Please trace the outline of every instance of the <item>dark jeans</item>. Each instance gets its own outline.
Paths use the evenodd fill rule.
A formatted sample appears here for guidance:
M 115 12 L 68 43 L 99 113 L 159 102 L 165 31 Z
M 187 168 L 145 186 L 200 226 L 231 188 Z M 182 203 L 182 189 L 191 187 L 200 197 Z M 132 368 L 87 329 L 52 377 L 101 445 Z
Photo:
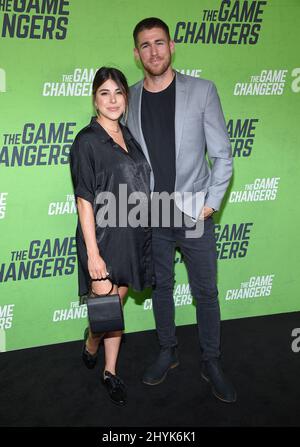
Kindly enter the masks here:
M 153 309 L 159 341 L 162 347 L 171 347 L 177 345 L 175 321 L 175 308 L 173 296 L 174 278 L 174 266 L 175 246 L 179 247 L 183 255 L 187 270 L 192 294 L 196 301 L 196 312 L 198 329 L 203 360 L 220 356 L 220 311 L 218 299 L 218 290 L 216 284 L 216 263 L 217 259 L 213 217 L 211 217 L 204 221 L 204 232 L 202 236 L 197 238 L 186 238 L 184 228 L 153 228 L 152 238 L 153 256 L 156 281 L 156 285 L 153 291 Z

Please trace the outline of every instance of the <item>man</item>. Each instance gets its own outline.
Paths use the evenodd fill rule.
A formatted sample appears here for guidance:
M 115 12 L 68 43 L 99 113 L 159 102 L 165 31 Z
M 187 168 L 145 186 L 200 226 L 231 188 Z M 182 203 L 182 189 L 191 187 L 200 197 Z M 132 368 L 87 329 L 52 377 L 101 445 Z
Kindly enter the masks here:
M 160 346 L 160 351 L 157 359 L 146 371 L 143 377 L 144 384 L 153 385 L 161 383 L 165 378 L 169 370 L 178 365 L 176 329 L 174 320 L 175 312 L 173 296 L 175 246 L 179 246 L 185 261 L 192 293 L 197 303 L 197 322 L 202 354 L 202 377 L 209 382 L 216 397 L 225 402 L 235 402 L 237 393 L 224 374 L 220 362 L 220 313 L 216 280 L 216 246 L 212 214 L 218 210 L 229 183 L 232 173 L 232 154 L 224 117 L 216 89 L 212 82 L 180 74 L 172 69 L 171 60 L 174 49 L 174 43 L 170 38 L 168 26 L 161 20 L 156 18 L 147 18 L 136 24 L 133 35 L 135 43 L 134 53 L 136 58 L 143 66 L 145 78 L 130 88 L 130 104 L 128 118 L 128 125 L 133 135 L 140 144 L 152 169 L 151 187 L 153 192 L 182 193 L 190 192 L 194 195 L 202 190 L 205 196 L 204 206 L 200 210 L 199 203 L 195 205 L 192 212 L 182 203 L 175 201 L 175 206 L 192 218 L 204 220 L 204 231 L 202 236 L 189 238 L 184 227 L 178 228 L 172 220 L 170 227 L 164 227 L 160 221 L 159 228 L 153 228 L 153 257 L 156 280 L 156 285 L 153 292 L 153 309 Z M 211 164 L 211 168 L 205 157 L 206 148 Z

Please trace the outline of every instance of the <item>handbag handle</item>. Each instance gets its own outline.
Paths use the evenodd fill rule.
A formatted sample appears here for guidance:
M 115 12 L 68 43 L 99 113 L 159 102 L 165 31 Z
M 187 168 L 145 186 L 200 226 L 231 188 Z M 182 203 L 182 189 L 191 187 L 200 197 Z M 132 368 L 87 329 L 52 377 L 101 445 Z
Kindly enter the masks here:
M 109 277 L 109 275 L 108 274 L 106 278 L 96 279 L 91 279 L 90 284 L 90 286 L 89 295 L 95 297 L 104 297 L 110 295 L 113 289 L 114 285 L 112 281 Z M 108 293 L 104 294 L 99 294 L 101 295 L 95 294 L 92 290 L 92 282 L 95 281 L 101 281 L 106 280 L 108 279 L 111 283 L 111 287 Z

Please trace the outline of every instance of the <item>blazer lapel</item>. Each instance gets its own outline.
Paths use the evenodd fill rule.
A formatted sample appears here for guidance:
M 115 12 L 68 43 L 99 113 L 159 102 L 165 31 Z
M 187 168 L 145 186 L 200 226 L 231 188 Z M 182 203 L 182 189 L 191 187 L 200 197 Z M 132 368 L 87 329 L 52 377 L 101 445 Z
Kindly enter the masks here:
M 135 94 L 133 110 L 134 112 L 134 116 L 138 132 L 140 145 L 149 164 L 151 167 L 151 164 L 149 154 L 142 130 L 141 117 L 142 91 L 143 93 L 143 80 L 142 80 L 137 87 Z
M 176 160 L 179 154 L 182 135 L 184 123 L 186 107 L 187 98 L 186 85 L 185 78 L 180 73 L 176 72 L 176 88 L 175 111 L 175 138 Z
M 185 78 L 180 73 L 176 72 L 176 87 L 175 110 L 175 141 L 176 159 L 179 153 L 185 116 L 187 98 L 186 85 Z M 139 141 L 145 156 L 150 166 L 151 166 L 150 158 L 146 143 L 143 135 L 141 121 L 141 107 L 142 99 L 143 83 L 143 79 L 137 86 L 135 92 L 133 102 L 133 107 L 132 107 L 137 130 L 138 131 Z

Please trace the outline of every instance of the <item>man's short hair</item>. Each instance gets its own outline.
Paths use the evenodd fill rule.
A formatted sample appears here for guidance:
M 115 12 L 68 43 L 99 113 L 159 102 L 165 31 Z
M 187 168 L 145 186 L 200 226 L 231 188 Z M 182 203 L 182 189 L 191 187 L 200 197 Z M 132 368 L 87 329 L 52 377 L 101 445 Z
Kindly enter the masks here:
M 133 36 L 135 45 L 136 48 L 137 46 L 138 38 L 138 34 L 142 31 L 147 29 L 148 30 L 154 28 L 160 28 L 164 30 L 169 40 L 171 39 L 168 25 L 160 19 L 155 17 L 151 17 L 142 20 L 136 25 L 133 32 Z

